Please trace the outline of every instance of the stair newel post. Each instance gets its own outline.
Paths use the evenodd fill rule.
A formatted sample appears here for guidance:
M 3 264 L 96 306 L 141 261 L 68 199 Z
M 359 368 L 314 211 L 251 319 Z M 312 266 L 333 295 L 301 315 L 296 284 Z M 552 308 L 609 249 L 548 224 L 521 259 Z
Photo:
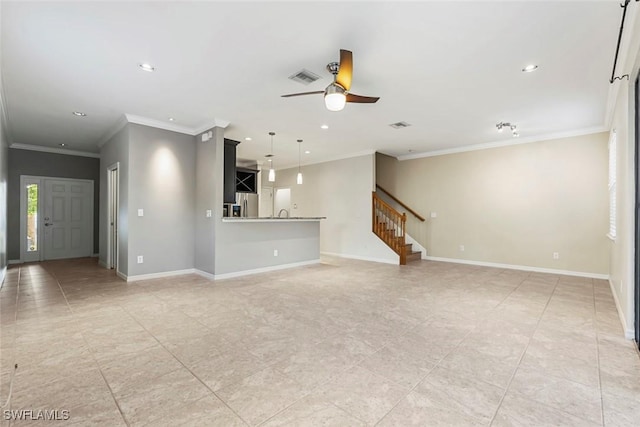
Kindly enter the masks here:
M 376 225 L 377 221 L 376 220 L 376 211 L 377 213 L 376 207 L 375 192 L 372 192 L 372 232 L 374 232 L 374 234 L 377 234 Z
M 405 233 L 406 217 L 407 219 L 406 213 L 403 213 L 401 219 L 401 225 L 399 242 L 400 244 L 400 265 L 406 265 L 407 259 L 407 249 L 405 245 Z

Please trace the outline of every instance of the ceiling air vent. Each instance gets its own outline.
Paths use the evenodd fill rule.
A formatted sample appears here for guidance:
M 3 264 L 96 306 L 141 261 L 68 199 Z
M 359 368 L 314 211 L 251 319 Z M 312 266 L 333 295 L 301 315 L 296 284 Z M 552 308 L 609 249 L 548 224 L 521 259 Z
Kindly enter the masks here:
M 411 126 L 412 125 L 406 122 L 402 121 L 401 122 L 397 122 L 389 125 L 395 129 L 399 129 L 404 128 Z
M 304 69 L 290 76 L 289 75 L 289 79 L 296 81 L 305 85 L 307 85 L 316 81 L 321 77 L 305 69 Z

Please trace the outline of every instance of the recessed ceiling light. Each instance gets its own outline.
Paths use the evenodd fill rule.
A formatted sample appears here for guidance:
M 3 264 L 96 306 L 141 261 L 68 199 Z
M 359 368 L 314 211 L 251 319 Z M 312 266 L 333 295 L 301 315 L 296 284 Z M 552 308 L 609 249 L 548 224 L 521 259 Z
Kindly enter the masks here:
M 329 128 L 329 126 L 325 124 L 323 124 L 322 126 L 321 124 L 321 129 L 324 129 L 325 130 Z
M 67 145 L 65 143 L 61 143 L 57 145 L 60 145 L 58 146 L 64 147 Z
M 245 137 L 246 142 L 247 141 L 251 141 L 253 139 L 250 137 Z
M 77 111 L 73 111 L 72 114 L 76 116 L 82 117 L 86 117 L 88 115 L 85 113 Z
M 535 71 L 537 68 L 538 70 L 538 65 L 532 64 L 530 64 L 526 66 L 522 69 L 522 72 L 527 72 L 527 73 Z
M 138 64 L 140 65 L 138 66 L 143 70 L 148 72 L 152 72 L 155 71 L 155 68 L 151 65 L 147 63 Z
M 309 154 L 312 152 L 308 150 L 307 151 L 306 149 L 305 154 Z
M 171 118 L 170 116 L 169 121 L 174 121 L 175 120 L 172 116 Z

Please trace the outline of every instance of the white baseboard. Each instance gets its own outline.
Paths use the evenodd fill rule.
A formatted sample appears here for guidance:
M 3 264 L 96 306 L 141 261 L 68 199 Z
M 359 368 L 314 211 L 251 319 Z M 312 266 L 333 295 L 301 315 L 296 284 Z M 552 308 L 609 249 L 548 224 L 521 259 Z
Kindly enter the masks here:
M 99 253 L 94 253 L 90 256 L 93 258 L 97 258 L 99 257 Z
M 228 273 L 218 274 L 213 275 L 213 280 L 218 280 L 238 277 L 280 270 L 316 264 L 321 262 L 320 258 L 319 259 L 311 260 L 287 264 L 265 267 L 260 268 Z M 197 270 L 194 272 L 204 277 L 211 278 L 212 274 Z
M 631 340 L 635 339 L 635 332 L 633 328 L 629 328 L 628 326 L 617 295 L 615 291 L 615 287 L 612 280 L 610 278 L 608 281 L 611 289 L 620 321 L 623 327 L 625 338 Z
M 121 275 L 126 277 L 126 282 L 131 282 L 161 278 L 176 276 L 181 275 L 192 274 L 196 272 L 195 269 L 185 269 L 181 270 L 178 270 L 154 273 L 129 276 Z
M 121 271 L 116 271 L 116 275 L 125 281 L 128 281 L 128 276 L 126 274 L 119 272 Z
M 603 274 L 554 269 L 536 267 L 521 265 L 516 265 L 496 263 L 459 259 L 445 258 L 439 257 L 427 256 L 426 260 L 454 263 L 472 265 L 498 268 L 518 270 L 554 274 L 580 277 L 600 279 L 605 280 L 609 280 L 609 275 Z
M 99 265 L 104 268 L 108 268 L 106 262 L 100 259 L 99 258 L 98 263 Z
M 396 260 L 385 259 L 379 258 L 367 257 L 355 255 L 326 252 L 321 252 L 321 255 L 333 256 L 342 258 L 351 259 L 382 263 L 388 264 L 399 265 L 399 258 Z
M 197 269 L 195 269 L 194 272 L 196 274 L 213 281 L 216 278 L 214 274 Z
M 6 277 L 7 266 L 3 266 L 0 270 L 0 289 L 3 287 L 4 281 Z
M 16 260 L 8 260 L 8 264 L 10 265 L 17 264 L 21 264 L 23 263 L 22 260 L 18 259 Z

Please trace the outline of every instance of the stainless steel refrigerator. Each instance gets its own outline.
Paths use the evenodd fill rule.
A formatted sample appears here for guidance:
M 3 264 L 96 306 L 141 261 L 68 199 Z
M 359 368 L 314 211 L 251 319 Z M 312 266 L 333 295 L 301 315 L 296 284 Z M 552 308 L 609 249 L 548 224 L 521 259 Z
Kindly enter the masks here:
M 242 193 L 238 192 L 240 193 L 236 193 L 236 204 L 240 206 L 241 217 L 258 217 L 259 213 L 259 201 L 257 193 Z

